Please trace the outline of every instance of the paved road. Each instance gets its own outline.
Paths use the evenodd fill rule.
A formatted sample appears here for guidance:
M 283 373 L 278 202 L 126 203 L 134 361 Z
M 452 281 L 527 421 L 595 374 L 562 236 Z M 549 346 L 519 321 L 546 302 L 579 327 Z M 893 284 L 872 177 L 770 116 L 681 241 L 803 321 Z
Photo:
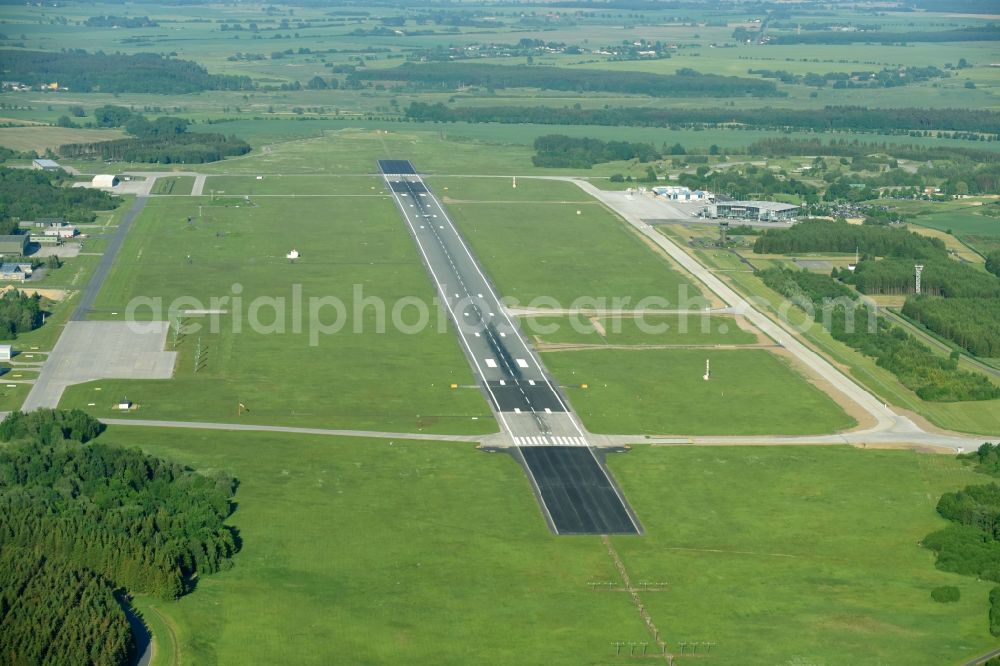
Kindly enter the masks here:
M 490 436 L 476 435 L 455 435 L 412 433 L 402 433 L 381 431 L 345 430 L 287 426 L 274 426 L 261 424 L 177 421 L 170 420 L 122 419 L 99 419 L 104 423 L 110 425 L 216 430 L 267 432 L 273 432 L 333 436 L 434 441 L 469 442 L 479 442 Z
M 639 533 L 640 528 L 605 467 L 596 458 L 587 440 L 587 435 L 537 356 L 501 304 L 500 298 L 446 212 L 407 160 L 381 160 L 378 165 L 413 237 L 443 304 L 451 315 L 463 349 L 505 434 L 516 448 L 551 447 L 553 451 L 545 455 L 527 454 L 520 456 L 551 529 L 557 533 Z M 570 492 L 578 502 L 566 502 L 558 493 Z M 584 458 L 575 452 L 557 450 L 580 447 L 586 454 Z M 605 478 L 602 486 L 593 483 L 596 474 Z
M 1000 434 L 989 437 L 927 432 L 906 417 L 895 413 L 885 404 L 844 374 L 823 357 L 802 343 L 787 324 L 774 321 L 756 309 L 741 295 L 724 283 L 689 254 L 636 215 L 624 193 L 600 190 L 588 182 L 572 178 L 551 177 L 560 180 L 568 180 L 614 210 L 632 226 L 666 252 L 679 264 L 703 283 L 736 312 L 743 315 L 762 331 L 793 354 L 814 373 L 858 405 L 875 420 L 876 425 L 869 429 L 836 435 L 852 443 L 886 444 L 895 443 L 906 443 L 953 448 L 961 447 L 970 450 L 988 439 L 1000 439 Z M 758 438 L 712 438 L 711 441 L 730 441 L 734 443 L 749 443 Z

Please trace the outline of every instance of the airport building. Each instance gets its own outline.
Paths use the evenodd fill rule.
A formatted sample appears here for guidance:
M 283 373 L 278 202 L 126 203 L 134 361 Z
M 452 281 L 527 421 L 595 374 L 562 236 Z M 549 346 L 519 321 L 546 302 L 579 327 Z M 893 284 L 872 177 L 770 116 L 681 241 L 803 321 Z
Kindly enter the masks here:
M 710 192 L 699 190 L 692 191 L 688 187 L 680 186 L 657 186 L 650 190 L 656 195 L 672 201 L 691 202 L 705 202 L 714 199 L 714 195 Z
M 724 202 L 718 202 L 709 207 L 709 213 L 712 218 L 719 218 L 738 219 L 756 221 L 794 221 L 800 206 L 795 205 L 768 201 L 728 201 Z
M 29 236 L 22 234 L 20 235 L 0 235 L 0 255 L 14 255 L 21 256 L 25 254 L 26 248 L 29 241 Z
M 61 166 L 56 162 L 50 159 L 34 159 L 32 162 L 32 168 L 40 170 L 51 171 L 57 171 L 61 170 Z

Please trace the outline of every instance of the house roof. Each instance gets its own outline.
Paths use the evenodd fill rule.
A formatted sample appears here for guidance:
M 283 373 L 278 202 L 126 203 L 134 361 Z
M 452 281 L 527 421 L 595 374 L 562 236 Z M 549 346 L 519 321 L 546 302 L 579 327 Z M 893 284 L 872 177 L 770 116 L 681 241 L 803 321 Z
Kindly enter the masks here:
M 7 242 L 15 242 L 19 243 L 26 242 L 28 236 L 25 234 L 14 234 L 12 235 L 0 235 L 0 243 Z
M 4 263 L 0 265 L 0 273 L 8 274 L 11 273 L 23 273 L 24 271 L 19 264 L 11 263 Z
M 60 165 L 56 162 L 50 159 L 34 159 L 33 162 L 38 165 L 44 167 L 59 167 Z

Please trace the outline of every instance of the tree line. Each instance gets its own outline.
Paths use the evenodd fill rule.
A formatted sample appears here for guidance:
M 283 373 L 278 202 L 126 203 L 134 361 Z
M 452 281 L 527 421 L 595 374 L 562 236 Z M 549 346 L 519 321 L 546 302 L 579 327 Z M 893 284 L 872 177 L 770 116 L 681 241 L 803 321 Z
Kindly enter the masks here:
M 589 69 L 585 70 L 547 66 L 514 66 L 449 62 L 445 63 L 421 64 L 407 63 L 391 69 L 360 68 L 348 76 L 348 81 L 376 80 L 405 82 L 432 88 L 453 89 L 464 86 L 476 86 L 497 89 L 513 87 L 582 92 L 608 92 L 666 97 L 740 97 L 747 95 L 766 97 L 782 95 L 773 82 L 748 78 L 699 73 L 689 69 L 682 69 L 671 75 L 624 71 Z
M 827 252 L 853 253 L 857 250 L 873 256 L 888 256 L 918 259 L 948 256 L 943 241 L 914 233 L 902 228 L 897 228 L 886 225 L 854 225 L 842 220 L 805 220 L 787 229 L 770 229 L 756 239 L 753 250 L 760 254 L 784 254 L 820 251 Z
M 0 571 L 0 580 L 32 582 L 37 574 L 39 587 L 29 608 L 19 604 L 11 595 L 0 602 L 0 656 L 17 649 L 16 655 L 41 654 L 44 650 L 73 655 L 71 659 L 42 660 L 46 663 L 124 663 L 120 660 L 93 661 L 91 654 L 121 655 L 120 612 L 108 600 L 109 589 L 124 588 L 172 600 L 192 590 L 195 577 L 231 567 L 231 558 L 241 545 L 236 530 L 224 523 L 232 512 L 237 481 L 221 472 L 208 476 L 184 466 L 146 455 L 139 450 L 107 446 L 94 441 L 104 427 L 85 412 L 42 409 L 31 413 L 13 412 L 0 423 L 0 440 L 11 443 L 0 450 L 0 564 L 11 571 Z M 70 604 L 74 579 L 81 595 L 88 595 L 86 604 Z M 11 569 L 31 560 L 23 555 L 35 556 L 34 573 Z M 82 631 L 79 627 L 113 627 L 119 627 L 110 633 Z M 17 645 L 7 644 L 7 637 L 18 637 Z M 69 584 L 45 581 L 69 578 Z M 100 642 L 113 639 L 109 646 Z
M 0 73 L 4 79 L 17 81 L 30 85 L 47 84 L 53 82 L 77 92 L 93 92 L 114 93 L 119 92 L 179 94 L 211 90 L 250 90 L 255 86 L 248 76 L 220 75 L 209 74 L 206 69 L 194 62 L 150 53 L 126 54 L 121 53 L 107 54 L 101 52 L 89 53 L 80 49 L 57 52 L 0 50 Z
M 976 26 L 944 31 L 919 31 L 899 33 L 878 31 L 878 32 L 865 31 L 845 32 L 838 31 L 822 32 L 810 32 L 768 35 L 768 42 L 772 44 L 845 44 L 860 43 L 890 44 L 909 43 L 986 41 L 991 42 L 1000 40 L 1000 29 L 994 23 L 984 26 Z
M 936 507 L 938 513 L 952 524 L 926 536 L 922 541 L 923 546 L 935 552 L 936 556 L 935 566 L 939 569 L 994 582 L 1000 582 L 1000 485 L 991 483 L 980 485 L 970 485 L 961 490 L 943 494 Z M 989 632 L 995 636 L 1000 636 L 1000 585 L 992 589 L 989 595 Z M 986 442 L 977 452 L 959 458 L 973 459 L 996 458 L 996 447 Z M 995 465 L 987 471 L 996 475 Z
M 226 157 L 247 154 L 252 147 L 245 141 L 233 135 L 214 133 L 188 132 L 189 120 L 167 116 L 150 121 L 142 114 L 136 113 L 125 107 L 108 105 L 95 109 L 95 120 L 99 127 L 122 127 L 134 137 L 99 142 L 67 144 L 60 146 L 58 151 L 61 156 L 67 158 L 171 164 L 192 164 L 219 161 Z
M 851 291 L 829 276 L 775 267 L 757 272 L 766 285 L 813 313 L 815 320 L 826 328 L 833 338 L 876 360 L 876 364 L 892 372 L 904 386 L 912 390 L 923 400 L 941 402 L 986 400 L 1000 397 L 1000 388 L 994 385 L 983 375 L 960 370 L 955 359 L 939 357 L 929 348 L 904 330 L 889 323 L 874 310 L 859 303 Z
M 58 172 L 0 167 L 0 233 L 7 234 L 18 232 L 16 219 L 30 220 L 46 217 L 60 218 L 73 222 L 92 222 L 96 217 L 93 211 L 114 209 L 120 204 L 120 200 L 100 190 L 67 187 L 69 176 L 63 172 Z
M 924 267 L 921 276 L 921 293 L 949 298 L 1000 298 L 1000 281 L 995 277 L 968 264 L 958 262 L 945 256 L 940 256 L 925 260 L 919 260 Z M 854 272 L 840 270 L 837 275 L 843 281 L 854 285 L 864 294 L 911 295 L 915 293 L 915 261 L 911 258 L 890 258 L 876 260 L 872 257 L 865 257 L 859 263 Z
M 1000 133 L 1000 112 L 974 109 L 929 109 L 907 108 L 871 109 L 859 106 L 827 106 L 822 109 L 754 108 L 723 107 L 694 109 L 626 107 L 595 109 L 536 106 L 450 107 L 441 103 L 412 102 L 405 111 L 407 118 L 419 121 L 525 124 L 546 124 L 663 127 L 690 127 L 743 126 L 764 129 L 802 129 L 820 132 L 834 130 L 897 133 L 901 131 L 938 131 L 943 130 L 995 134 Z M 477 68 L 483 65 L 469 65 Z
M 583 137 L 579 138 L 562 135 L 545 135 L 537 138 L 534 142 L 535 154 L 532 158 L 533 164 L 538 167 L 589 168 L 594 164 L 635 159 L 645 162 L 660 158 L 659 154 L 652 145 L 644 143 L 635 143 L 620 141 L 606 141 Z

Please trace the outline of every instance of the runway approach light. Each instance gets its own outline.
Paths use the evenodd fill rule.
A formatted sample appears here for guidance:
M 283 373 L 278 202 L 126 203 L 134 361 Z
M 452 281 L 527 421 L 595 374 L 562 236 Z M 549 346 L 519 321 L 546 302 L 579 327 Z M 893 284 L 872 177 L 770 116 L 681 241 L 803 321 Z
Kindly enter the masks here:
M 587 384 L 581 384 L 580 387 L 582 389 L 588 389 L 589 387 L 589 385 Z
M 576 213 L 577 215 L 581 215 L 582 213 L 582 211 L 581 210 L 577 210 Z
M 453 390 L 458 388 L 458 385 L 454 383 L 450 385 L 450 388 L 453 389 Z
M 513 176 L 512 179 L 512 185 L 513 189 L 516 189 L 517 185 L 516 180 L 516 176 Z
M 293 261 L 299 258 L 300 258 L 300 254 L 297 249 L 293 249 L 288 253 L 286 254 L 286 258 Z
M 703 379 L 707 382 L 710 378 L 710 360 L 706 358 L 705 374 L 703 375 Z

